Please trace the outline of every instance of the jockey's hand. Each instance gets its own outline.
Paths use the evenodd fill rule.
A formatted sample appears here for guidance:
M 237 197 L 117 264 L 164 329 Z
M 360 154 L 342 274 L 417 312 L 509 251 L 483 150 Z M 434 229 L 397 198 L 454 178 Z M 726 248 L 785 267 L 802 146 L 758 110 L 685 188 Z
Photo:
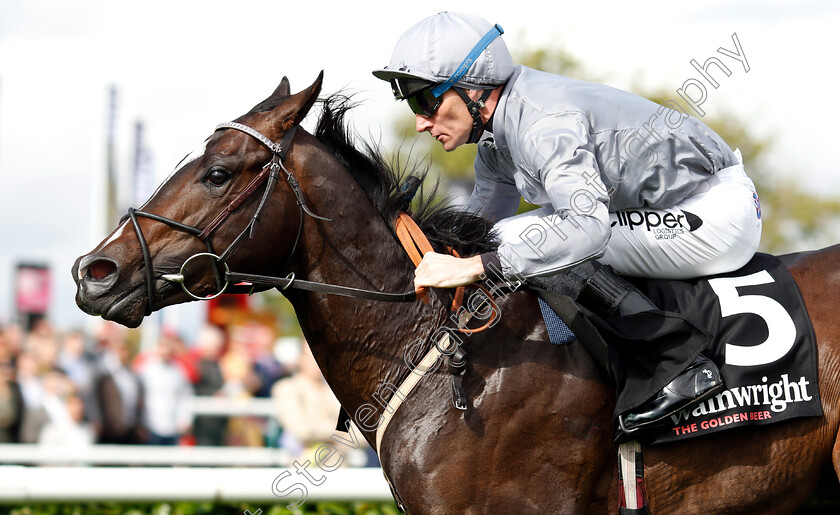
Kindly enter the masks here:
M 479 255 L 467 258 L 459 258 L 449 255 L 430 252 L 425 254 L 415 273 L 414 285 L 417 290 L 426 287 L 450 288 L 470 284 L 478 280 L 485 271 Z

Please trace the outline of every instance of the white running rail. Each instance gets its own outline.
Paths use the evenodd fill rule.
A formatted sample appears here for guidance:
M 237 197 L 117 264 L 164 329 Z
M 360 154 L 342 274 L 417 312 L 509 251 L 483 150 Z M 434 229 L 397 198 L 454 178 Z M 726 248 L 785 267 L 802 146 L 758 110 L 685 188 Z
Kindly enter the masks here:
M 91 501 L 114 502 L 206 501 L 253 503 L 258 508 L 260 503 L 291 505 L 305 497 L 305 501 L 346 501 L 355 500 L 388 501 L 392 498 L 380 468 L 350 468 L 324 472 L 316 467 L 308 470 L 316 479 L 325 478 L 320 486 L 314 485 L 293 469 L 273 468 L 177 468 L 167 467 L 123 468 L 0 466 L 0 503 L 45 502 L 87 502 Z M 294 485 L 302 485 L 305 489 L 289 489 Z M 288 492 L 285 496 L 277 496 L 284 490 Z M 278 479 L 286 471 L 289 475 Z M 283 485 L 275 488 L 275 481 Z

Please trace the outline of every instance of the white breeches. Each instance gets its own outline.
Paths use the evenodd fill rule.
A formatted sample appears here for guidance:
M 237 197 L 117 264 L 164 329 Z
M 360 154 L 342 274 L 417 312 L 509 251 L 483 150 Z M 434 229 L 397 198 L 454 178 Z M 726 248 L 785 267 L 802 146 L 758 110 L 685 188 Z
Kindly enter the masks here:
M 618 273 L 631 276 L 670 279 L 682 279 L 717 274 L 736 270 L 748 262 L 758 248 L 762 226 L 759 201 L 752 182 L 747 176 L 741 163 L 721 170 L 699 186 L 695 192 L 671 208 L 665 209 L 632 209 L 610 213 L 612 228 L 611 237 L 604 255 L 599 261 L 613 266 Z

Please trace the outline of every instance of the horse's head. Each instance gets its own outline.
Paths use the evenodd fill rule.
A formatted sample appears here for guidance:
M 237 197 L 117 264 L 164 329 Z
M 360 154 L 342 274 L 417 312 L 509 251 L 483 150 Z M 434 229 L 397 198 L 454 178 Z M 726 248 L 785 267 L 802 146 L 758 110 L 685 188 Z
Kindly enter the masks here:
M 224 124 L 205 141 L 202 148 L 183 159 L 174 172 L 139 210 L 132 209 L 116 229 L 91 252 L 77 259 L 72 271 L 77 287 L 76 301 L 83 311 L 132 327 L 139 325 L 145 315 L 165 306 L 192 300 L 187 291 L 197 297 L 212 295 L 224 287 L 223 271 L 226 266 L 264 274 L 275 269 L 293 249 L 302 214 L 293 185 L 297 181 L 287 179 L 284 159 L 297 127 L 317 99 L 322 80 L 320 76 L 309 88 L 292 96 L 285 78 L 271 96 L 231 124 Z M 270 234 L 275 251 L 258 250 L 250 236 Z M 177 283 L 179 274 L 185 288 Z

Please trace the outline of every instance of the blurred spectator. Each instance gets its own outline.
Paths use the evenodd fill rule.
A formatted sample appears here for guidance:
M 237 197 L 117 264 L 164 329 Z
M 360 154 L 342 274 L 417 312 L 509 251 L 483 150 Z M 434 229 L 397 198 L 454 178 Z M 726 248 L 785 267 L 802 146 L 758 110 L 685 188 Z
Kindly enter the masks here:
M 81 394 L 83 398 L 86 398 L 92 387 L 94 371 L 93 360 L 86 350 L 86 339 L 84 334 L 80 331 L 71 331 L 63 336 L 57 358 L 57 364 L 65 373 Z
M 192 424 L 191 400 L 194 388 L 197 395 L 249 399 L 256 396 L 273 396 L 275 385 L 305 361 L 300 354 L 300 340 L 296 338 L 277 339 L 275 324 L 271 317 L 249 317 L 232 320 L 226 331 L 210 325 L 186 340 L 196 345 L 188 349 L 179 335 L 165 330 L 156 349 L 135 358 L 132 343 L 137 343 L 139 334 L 111 322 L 103 322 L 91 336 L 79 330 L 58 334 L 47 319 L 38 319 L 26 333 L 17 325 L 0 326 L 0 443 L 11 442 L 85 443 L 94 438 L 99 443 L 134 444 L 146 441 L 159 444 L 185 443 L 184 433 L 191 429 L 197 445 L 265 446 L 267 441 L 278 442 L 280 438 L 277 421 L 260 416 L 198 416 Z M 288 397 L 297 408 L 277 408 L 287 412 L 285 443 L 300 451 L 329 437 L 333 430 L 338 406 L 315 366 L 308 369 L 318 381 L 304 382 L 305 372 L 295 375 L 296 387 L 285 386 L 299 393 L 299 398 Z M 317 419 L 325 421 L 321 435 L 310 438 L 301 426 L 318 425 Z
M 91 425 L 84 420 L 85 409 L 82 398 L 72 390 L 63 393 L 60 400 L 56 397 L 56 403 L 50 411 L 51 416 L 50 420 L 41 430 L 39 436 L 39 443 L 46 445 L 65 445 L 80 446 L 93 444 L 95 440 L 95 434 Z
M 43 391 L 41 401 L 48 418 L 48 422 L 60 423 L 64 423 L 68 416 L 67 408 L 64 400 L 74 393 L 72 384 L 68 377 L 60 370 L 56 368 L 44 374 L 42 380 Z
M 249 347 L 249 333 L 246 326 L 230 326 L 228 348 L 220 360 L 220 365 L 224 380 L 223 393 L 229 397 L 251 397 L 259 385 L 259 380 L 253 370 L 253 362 Z
M 13 365 L 13 356 L 2 329 L 0 329 L 0 443 L 17 443 L 24 409 L 23 399 L 18 385 L 15 379 L 15 373 Z
M 58 338 L 49 322 L 45 319 L 39 319 L 34 323 L 31 331 L 27 333 L 24 339 L 24 351 L 33 357 L 36 363 L 37 375 L 41 375 L 56 367 L 58 361 L 59 347 L 59 343 Z
M 23 351 L 23 331 L 21 326 L 17 324 L 9 324 L 3 328 L 0 332 L 4 341 L 8 352 L 12 358 L 12 363 L 14 366 L 17 356 Z
M 192 415 L 191 402 L 193 395 L 193 389 L 183 369 L 176 360 L 178 343 L 172 335 L 165 334 L 160 338 L 155 354 L 144 359 L 140 367 L 139 374 L 144 393 L 143 422 L 144 427 L 149 434 L 149 443 L 155 445 L 175 445 L 190 428 L 192 424 Z
M 41 429 L 49 420 L 49 416 L 44 406 L 45 393 L 38 362 L 30 353 L 24 352 L 18 355 L 16 362 L 17 374 L 17 381 L 23 401 L 23 410 L 19 436 L 19 442 L 24 443 L 36 443 Z
M 139 377 L 130 368 L 131 354 L 129 346 L 123 337 L 113 334 L 100 341 L 100 360 L 92 391 L 92 407 L 93 417 L 98 427 L 98 442 L 109 444 L 136 444 L 141 442 L 140 425 L 142 415 L 143 391 Z
M 187 379 L 191 384 L 195 384 L 198 380 L 200 375 L 198 368 L 198 361 L 187 346 L 185 341 L 176 331 L 169 329 L 164 329 L 164 335 L 171 340 L 173 347 L 173 353 L 174 359 L 181 367 L 185 374 Z
M 301 338 L 293 336 L 286 336 L 278 339 L 275 344 L 273 350 L 275 357 L 281 365 L 288 376 L 294 373 L 300 358 L 302 344 L 301 343 Z
M 19 389 L 14 381 L 3 379 L 0 382 L 0 443 L 18 443 L 20 428 L 22 422 L 23 404 Z M 0 369 L 10 368 L 8 365 L 0 365 Z M 0 371 L 0 374 L 7 375 L 6 371 Z
M 206 325 L 200 332 L 196 343 L 198 380 L 195 384 L 195 393 L 199 396 L 221 396 L 224 380 L 219 362 L 225 338 L 224 332 L 216 326 Z M 196 440 L 196 445 L 204 445 L 219 446 L 225 443 L 228 416 L 196 416 L 193 433 Z
M 340 405 L 324 379 L 313 357 L 308 345 L 304 344 L 301 350 L 297 371 L 291 376 L 277 382 L 272 389 L 272 395 L 276 408 L 277 417 L 283 429 L 281 437 L 282 445 L 293 457 L 300 457 L 309 449 L 327 441 L 334 432 Z
M 288 371 L 282 366 L 275 356 L 273 350 L 276 340 L 275 329 L 267 324 L 255 324 L 251 331 L 253 354 L 254 372 L 258 380 L 258 386 L 253 396 L 264 398 L 271 397 L 271 389 L 278 380 L 289 375 Z
M 240 325 L 233 325 L 229 327 L 229 335 L 228 348 L 220 362 L 224 383 L 222 391 L 225 396 L 233 398 L 251 398 L 259 387 L 259 379 L 254 370 L 254 365 L 250 349 L 251 345 L 253 324 L 248 323 Z M 260 418 L 248 416 L 230 417 L 228 428 L 227 443 L 233 446 L 247 446 L 252 447 L 265 445 L 264 429 L 264 421 Z

